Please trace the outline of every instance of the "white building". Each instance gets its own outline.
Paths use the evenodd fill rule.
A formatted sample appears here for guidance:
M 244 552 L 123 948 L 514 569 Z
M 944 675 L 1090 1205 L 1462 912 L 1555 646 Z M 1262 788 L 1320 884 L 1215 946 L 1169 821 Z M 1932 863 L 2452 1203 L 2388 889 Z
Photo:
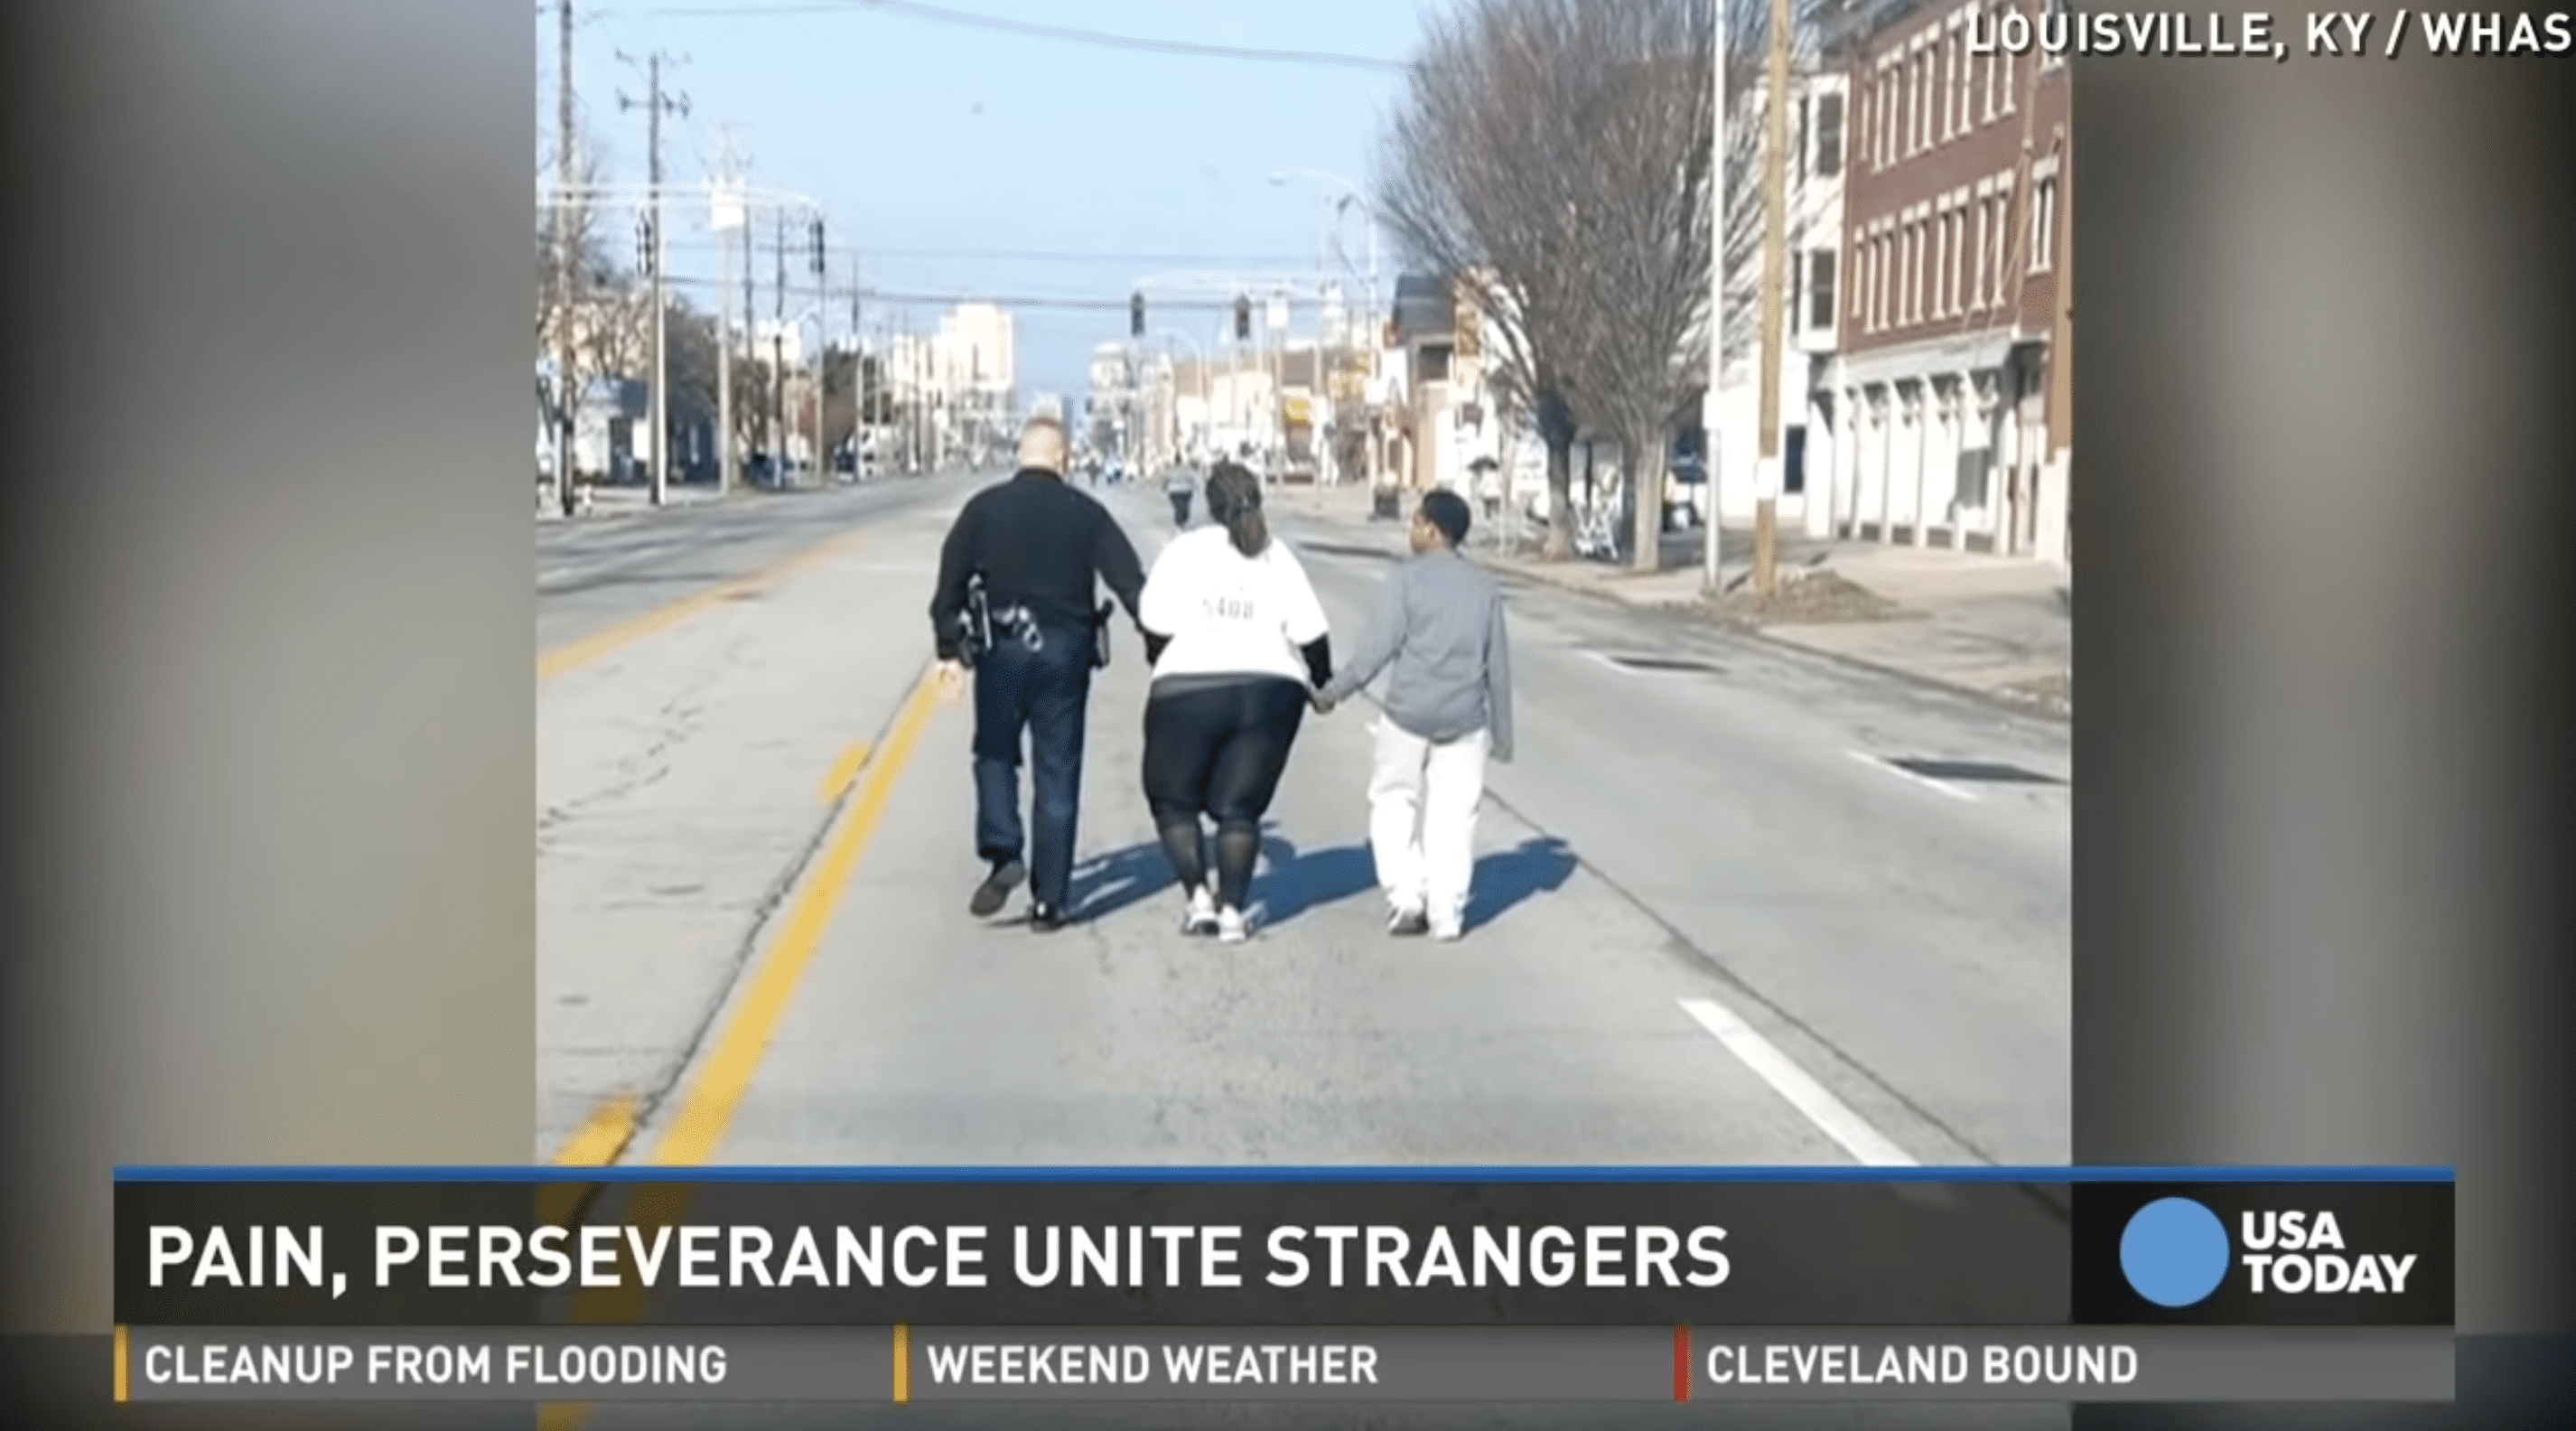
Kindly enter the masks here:
M 936 343 L 939 350 L 939 370 L 947 391 L 957 395 L 1007 395 L 1015 385 L 1015 336 L 1013 316 L 1006 310 L 990 303 L 961 304 L 939 317 Z
M 1791 261 L 1782 286 L 1784 321 L 1778 392 L 1780 480 L 1777 513 L 1782 528 L 1829 536 L 1832 413 L 1827 385 L 1837 347 L 1838 265 L 1843 246 L 1845 78 L 1840 72 L 1797 78 L 1790 116 L 1792 150 L 1786 242 Z M 1726 366 L 1716 398 L 1716 482 L 1721 520 L 1740 523 L 1753 517 L 1758 497 L 1756 465 L 1760 448 L 1760 313 L 1758 303 L 1731 306 L 1729 318 L 1745 330 L 1729 337 L 1739 356 Z M 1739 124 L 1762 126 L 1768 85 L 1758 85 L 1742 96 Z M 1763 253 L 1758 243 L 1736 282 L 1750 286 L 1763 280 Z

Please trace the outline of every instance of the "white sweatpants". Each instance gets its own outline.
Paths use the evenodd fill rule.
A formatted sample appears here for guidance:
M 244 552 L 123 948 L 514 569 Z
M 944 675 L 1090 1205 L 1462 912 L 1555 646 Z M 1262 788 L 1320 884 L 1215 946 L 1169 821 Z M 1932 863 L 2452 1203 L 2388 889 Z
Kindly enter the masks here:
M 1432 743 L 1382 718 L 1375 724 L 1375 756 L 1370 788 L 1370 839 L 1378 880 L 1392 906 L 1422 911 L 1435 920 L 1454 921 L 1464 916 L 1472 876 L 1474 832 L 1484 789 L 1488 739 L 1483 730 L 1446 743 Z

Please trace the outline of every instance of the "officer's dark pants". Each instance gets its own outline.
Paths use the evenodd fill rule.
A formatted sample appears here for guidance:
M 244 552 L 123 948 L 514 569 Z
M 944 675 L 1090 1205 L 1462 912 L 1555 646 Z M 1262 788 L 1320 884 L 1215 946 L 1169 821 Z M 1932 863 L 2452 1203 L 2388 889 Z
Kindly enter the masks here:
M 976 729 L 973 748 L 977 805 L 976 837 L 980 856 L 995 863 L 1025 858 L 1034 903 L 1067 913 L 1077 828 L 1088 691 L 1093 670 L 1093 632 L 1078 628 L 1045 630 L 1041 649 L 1032 653 L 1017 639 L 1004 638 L 978 663 L 975 681 Z M 1025 732 L 1033 786 L 1028 833 L 1023 835 L 1018 781 Z

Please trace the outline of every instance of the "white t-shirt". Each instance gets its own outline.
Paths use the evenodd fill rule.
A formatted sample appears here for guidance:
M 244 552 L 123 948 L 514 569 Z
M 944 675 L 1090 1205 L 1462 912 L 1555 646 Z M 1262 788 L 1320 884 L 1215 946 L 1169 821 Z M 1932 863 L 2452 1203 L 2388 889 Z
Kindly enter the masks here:
M 1308 674 L 1300 648 L 1329 633 L 1328 622 L 1300 561 L 1275 535 L 1258 558 L 1244 558 L 1222 526 L 1208 525 L 1176 537 L 1156 559 L 1140 599 L 1140 625 L 1171 640 L 1152 669 L 1155 676 L 1265 674 L 1306 682 Z

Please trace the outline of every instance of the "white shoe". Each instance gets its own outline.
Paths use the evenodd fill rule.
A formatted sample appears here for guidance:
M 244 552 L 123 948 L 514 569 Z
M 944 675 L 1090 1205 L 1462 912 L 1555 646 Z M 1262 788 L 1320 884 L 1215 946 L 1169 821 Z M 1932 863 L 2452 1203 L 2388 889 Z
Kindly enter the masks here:
M 1204 886 L 1190 890 L 1182 920 L 1182 929 L 1185 934 L 1201 936 L 1216 932 L 1219 925 L 1219 916 L 1211 893 Z
M 1232 907 L 1216 911 L 1216 933 L 1220 943 L 1237 944 L 1247 941 L 1251 924 L 1245 913 Z
M 1463 936 L 1463 919 L 1457 916 L 1433 917 L 1430 923 L 1430 935 L 1435 942 L 1458 942 Z

